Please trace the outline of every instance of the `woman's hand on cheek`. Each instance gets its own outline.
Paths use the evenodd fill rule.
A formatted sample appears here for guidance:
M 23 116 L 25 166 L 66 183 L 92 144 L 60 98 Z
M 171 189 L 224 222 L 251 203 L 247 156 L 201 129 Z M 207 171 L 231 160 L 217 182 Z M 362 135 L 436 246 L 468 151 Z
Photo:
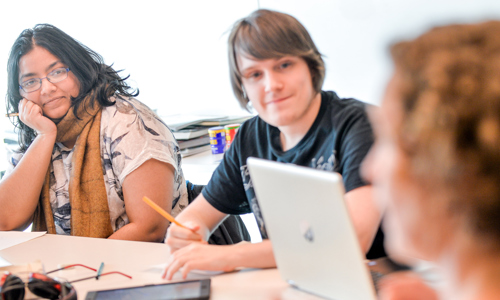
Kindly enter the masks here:
M 57 135 L 57 127 L 55 123 L 44 115 L 41 107 L 33 102 L 23 98 L 19 103 L 19 117 L 22 122 L 37 132 L 38 135 L 51 135 L 49 134 Z

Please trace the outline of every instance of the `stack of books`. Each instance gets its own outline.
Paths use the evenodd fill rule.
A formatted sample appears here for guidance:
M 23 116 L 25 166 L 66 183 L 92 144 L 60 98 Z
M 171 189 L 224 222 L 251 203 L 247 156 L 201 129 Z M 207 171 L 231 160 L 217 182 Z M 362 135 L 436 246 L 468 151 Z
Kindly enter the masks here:
M 181 155 L 184 157 L 210 150 L 210 139 L 208 133 L 208 129 L 215 126 L 222 126 L 237 123 L 241 123 L 254 116 L 250 115 L 244 116 L 221 116 L 199 115 L 172 115 L 170 116 L 162 116 L 162 118 L 171 130 L 178 143 L 181 150 Z

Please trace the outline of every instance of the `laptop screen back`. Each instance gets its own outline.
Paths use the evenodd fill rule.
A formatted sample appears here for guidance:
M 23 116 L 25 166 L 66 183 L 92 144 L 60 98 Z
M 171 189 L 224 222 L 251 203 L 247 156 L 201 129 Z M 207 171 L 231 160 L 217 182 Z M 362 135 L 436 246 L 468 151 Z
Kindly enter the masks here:
M 288 164 L 253 158 L 248 158 L 247 163 L 254 188 L 272 245 L 278 268 L 282 277 L 290 283 L 306 291 L 325 297 L 342 300 L 363 300 L 376 299 L 374 287 L 346 207 L 343 199 L 344 191 L 342 179 L 339 174 Z

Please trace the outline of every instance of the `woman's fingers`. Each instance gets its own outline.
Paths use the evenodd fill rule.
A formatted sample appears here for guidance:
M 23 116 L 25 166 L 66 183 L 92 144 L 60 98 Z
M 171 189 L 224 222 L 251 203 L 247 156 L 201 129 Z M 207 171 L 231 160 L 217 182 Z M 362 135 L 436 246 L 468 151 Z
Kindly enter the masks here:
M 43 115 L 43 111 L 41 107 L 35 103 L 24 98 L 20 100 L 18 109 L 19 111 L 19 117 L 22 122 L 34 130 L 39 134 L 54 134 L 57 132 L 57 128 L 54 122 L 48 118 Z

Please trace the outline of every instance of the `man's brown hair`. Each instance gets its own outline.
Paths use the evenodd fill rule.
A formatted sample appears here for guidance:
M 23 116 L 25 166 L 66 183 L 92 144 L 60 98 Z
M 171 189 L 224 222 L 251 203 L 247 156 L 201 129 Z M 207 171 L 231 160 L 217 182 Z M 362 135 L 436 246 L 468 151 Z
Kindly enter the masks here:
M 240 55 L 262 60 L 280 58 L 286 56 L 295 56 L 303 58 L 306 62 L 309 68 L 311 74 L 313 87 L 316 92 L 320 92 L 322 87 L 325 75 L 325 68 L 323 60 L 321 56 L 309 34 L 302 24 L 292 16 L 279 12 L 261 9 L 254 12 L 248 16 L 236 22 L 233 27 L 228 40 L 228 55 L 231 85 L 234 93 L 243 108 L 248 109 L 247 105 L 249 101 L 242 86 L 241 75 L 237 63 L 237 56 Z

